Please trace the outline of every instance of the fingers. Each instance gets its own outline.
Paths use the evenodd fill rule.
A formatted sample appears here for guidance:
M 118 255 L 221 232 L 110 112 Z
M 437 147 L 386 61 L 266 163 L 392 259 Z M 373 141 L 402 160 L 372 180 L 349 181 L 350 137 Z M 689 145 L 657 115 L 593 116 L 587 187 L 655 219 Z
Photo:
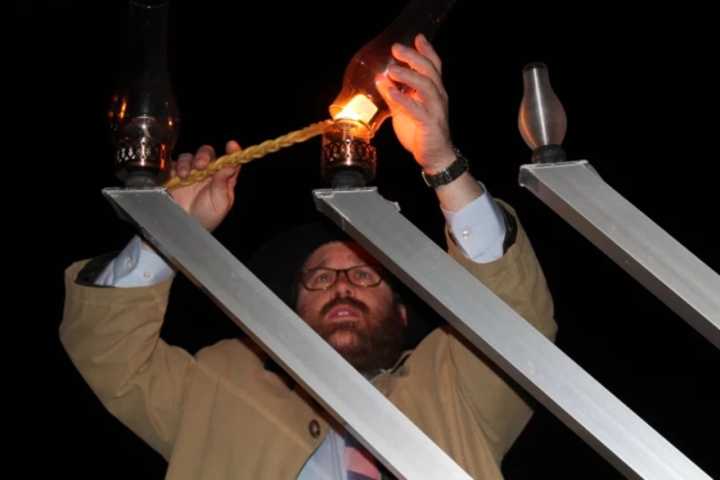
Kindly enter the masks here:
M 415 49 L 399 44 L 394 44 L 392 48 L 393 57 L 399 61 L 405 64 L 412 70 L 429 79 L 434 84 L 438 91 L 444 92 L 444 87 L 442 82 L 441 65 L 439 57 L 424 37 L 419 35 L 416 39 L 415 44 Z
M 419 34 L 415 40 L 415 46 L 419 53 L 425 56 L 433 65 L 435 69 L 438 73 L 442 73 L 442 62 L 439 56 L 432 46 L 431 44 L 423 34 Z
M 381 75 L 376 78 L 376 85 L 379 92 L 390 108 L 392 113 L 401 112 L 420 121 L 427 121 L 428 113 L 420 104 L 416 102 L 407 94 L 400 91 L 393 81 L 385 76 Z
M 436 86 L 434 82 L 426 76 L 410 69 L 399 65 L 390 65 L 388 69 L 388 75 L 391 80 L 409 87 L 423 103 L 429 103 L 430 100 L 443 100 L 443 96 Z
M 203 145 L 196 151 L 195 155 L 188 153 L 184 153 L 180 154 L 177 160 L 173 165 L 172 174 L 184 179 L 188 177 L 192 170 L 205 170 L 216 158 L 216 153 L 212 146 L 207 145 Z M 231 139 L 225 146 L 225 150 L 227 154 L 233 153 L 241 150 L 239 143 Z M 226 181 L 232 173 L 237 175 L 237 171 L 233 168 L 230 173 L 230 175 L 224 176 Z
M 433 116 L 442 115 L 447 111 L 448 99 L 441 77 L 441 60 L 426 38 L 422 35 L 418 35 L 415 40 L 415 49 L 399 44 L 393 44 L 392 51 L 393 57 L 405 65 L 393 64 L 388 67 L 387 76 L 393 81 L 408 87 L 401 92 L 422 106 Z M 388 89 L 389 94 L 393 91 Z M 400 101 L 404 104 L 408 103 Z
M 197 151 L 193 159 L 192 168 L 198 170 L 205 170 L 211 161 L 215 160 L 215 152 L 212 146 L 206 145 L 202 145 Z
M 388 70 L 388 78 L 393 81 L 408 87 L 402 92 L 398 91 L 406 100 L 411 101 L 423 109 L 429 114 L 433 116 L 443 116 L 447 109 L 447 100 L 443 91 L 439 91 L 431 80 L 415 71 L 409 69 L 398 65 L 392 65 Z M 389 93 L 393 94 L 392 89 Z
M 182 153 L 178 158 L 175 167 L 175 174 L 182 179 L 185 179 L 189 175 L 193 158 L 193 155 L 189 153 Z
M 215 153 L 213 148 L 208 145 L 204 145 L 199 148 L 194 156 L 190 153 L 184 153 L 180 154 L 174 166 L 174 174 L 183 179 L 187 178 L 192 169 L 199 170 L 204 170 L 215 157 Z

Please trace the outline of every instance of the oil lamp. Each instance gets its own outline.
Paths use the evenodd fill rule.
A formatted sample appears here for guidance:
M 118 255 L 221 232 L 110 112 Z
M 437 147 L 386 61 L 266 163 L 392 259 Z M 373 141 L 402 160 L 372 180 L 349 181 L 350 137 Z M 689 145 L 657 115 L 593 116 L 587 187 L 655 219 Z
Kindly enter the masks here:
M 146 187 L 160 185 L 168 177 L 170 155 L 178 137 L 179 116 L 169 77 L 167 55 L 168 19 L 169 4 L 165 2 L 153 2 L 149 0 L 134 0 L 129 3 L 129 34 L 128 79 L 127 84 L 118 89 L 113 96 L 108 115 L 115 148 L 114 167 L 116 175 L 128 187 Z
M 524 93 L 519 111 L 518 124 L 521 135 L 528 146 L 533 150 L 532 159 L 533 163 L 554 163 L 566 160 L 566 155 L 561 145 L 566 133 L 567 123 L 565 111 L 561 103 L 551 87 L 548 72 L 547 65 L 540 63 L 531 63 L 523 68 Z
M 383 32 L 360 49 L 351 59 L 345 70 L 342 89 L 330 106 L 330 113 L 334 122 L 323 135 L 322 146 L 321 171 L 324 178 L 334 187 L 363 187 L 374 179 L 376 173 L 377 155 L 371 140 L 386 118 L 390 116 L 389 108 L 380 95 L 375 85 L 376 75 L 386 74 L 389 65 L 396 62 L 392 57 L 391 48 L 394 43 L 400 43 L 411 47 L 416 36 L 422 32 L 429 41 L 456 0 L 412 0 Z

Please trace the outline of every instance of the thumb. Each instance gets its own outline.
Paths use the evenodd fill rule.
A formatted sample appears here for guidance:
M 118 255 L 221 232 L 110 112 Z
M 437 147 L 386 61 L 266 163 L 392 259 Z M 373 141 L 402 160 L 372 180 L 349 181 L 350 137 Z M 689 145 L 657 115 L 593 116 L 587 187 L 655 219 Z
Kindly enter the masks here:
M 236 167 L 232 168 L 233 172 L 229 178 L 227 180 L 227 187 L 230 192 L 234 192 L 234 189 L 237 183 L 237 179 L 240 172 L 241 166 L 239 165 Z
M 213 175 L 211 189 L 221 191 L 227 189 L 231 186 L 230 183 L 233 180 L 237 178 L 237 174 L 239 173 L 240 167 L 239 166 L 235 167 L 225 167 L 220 170 Z
M 235 183 L 234 178 L 239 170 L 239 167 L 224 167 L 212 176 L 210 187 L 210 197 L 213 204 L 217 208 L 223 209 L 230 208 L 234 202 L 234 187 Z
M 397 102 L 390 93 L 391 89 L 396 89 L 392 81 L 386 75 L 380 74 L 375 77 L 375 84 L 378 91 L 383 99 L 387 104 L 391 111 L 393 114 L 399 106 Z
M 231 140 L 227 142 L 225 147 L 227 155 L 228 154 L 233 153 L 237 151 L 241 150 L 241 147 L 237 141 Z

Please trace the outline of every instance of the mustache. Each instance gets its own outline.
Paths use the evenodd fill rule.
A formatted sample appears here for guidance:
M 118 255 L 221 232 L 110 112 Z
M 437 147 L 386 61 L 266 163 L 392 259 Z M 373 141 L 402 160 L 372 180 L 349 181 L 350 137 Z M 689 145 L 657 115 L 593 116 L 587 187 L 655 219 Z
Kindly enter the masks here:
M 364 314 L 368 314 L 370 310 L 368 306 L 363 302 L 359 300 L 355 299 L 351 297 L 336 297 L 328 302 L 321 308 L 320 312 L 323 316 L 327 314 L 330 310 L 336 306 L 341 305 L 347 305 L 352 307 L 358 310 Z

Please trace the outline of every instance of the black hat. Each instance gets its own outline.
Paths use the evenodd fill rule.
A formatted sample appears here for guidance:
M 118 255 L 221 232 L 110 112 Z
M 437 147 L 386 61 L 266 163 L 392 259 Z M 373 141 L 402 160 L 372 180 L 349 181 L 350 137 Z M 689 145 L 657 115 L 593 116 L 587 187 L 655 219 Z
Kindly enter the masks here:
M 253 254 L 248 263 L 248 268 L 279 297 L 291 308 L 295 308 L 297 292 L 295 286 L 298 273 L 307 259 L 316 249 L 325 244 L 336 241 L 352 241 L 352 239 L 327 219 L 321 219 L 310 223 L 301 225 L 285 232 L 275 237 L 264 244 Z

